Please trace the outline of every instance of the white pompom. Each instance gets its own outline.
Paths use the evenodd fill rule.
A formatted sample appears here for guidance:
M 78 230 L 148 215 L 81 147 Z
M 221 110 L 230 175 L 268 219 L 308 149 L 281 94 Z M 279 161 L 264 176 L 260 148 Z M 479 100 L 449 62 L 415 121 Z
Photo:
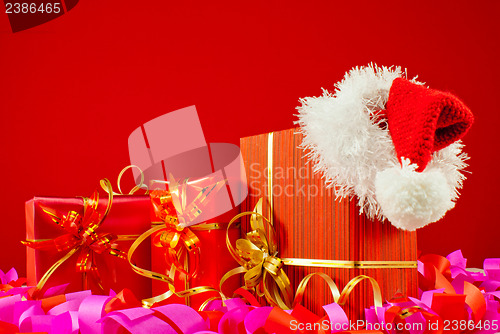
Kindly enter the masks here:
M 420 173 L 415 171 L 418 166 L 410 163 L 409 159 L 402 158 L 402 165 L 389 168 L 377 173 L 375 180 L 375 195 L 384 216 L 395 226 L 401 229 L 406 230 L 413 231 L 430 223 L 435 222 L 442 218 L 446 212 L 454 207 L 455 188 L 450 186 L 446 177 L 440 169 L 432 168 L 428 168 Z

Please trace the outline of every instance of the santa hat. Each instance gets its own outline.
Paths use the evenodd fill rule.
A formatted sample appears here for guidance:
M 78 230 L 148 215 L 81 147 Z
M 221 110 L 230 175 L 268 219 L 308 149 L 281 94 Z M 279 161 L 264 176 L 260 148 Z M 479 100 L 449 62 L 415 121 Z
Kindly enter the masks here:
M 457 98 L 452 94 L 428 88 L 411 82 L 403 78 L 396 78 L 391 86 L 385 112 L 387 118 L 390 134 L 399 159 L 407 158 L 418 166 L 416 170 L 421 173 L 431 160 L 433 152 L 443 149 L 463 137 L 472 125 L 473 117 L 469 109 Z
M 461 139 L 469 129 L 473 121 L 472 114 L 465 104 L 452 94 L 428 88 L 415 80 L 407 80 L 399 68 L 369 66 L 352 69 L 336 87 L 335 93 L 324 91 L 323 96 L 303 98 L 298 117 L 304 137 L 302 145 L 315 165 L 315 171 L 323 173 L 328 186 L 335 187 L 338 197 L 357 196 L 360 207 L 370 218 L 387 219 L 398 228 L 414 230 L 442 218 L 447 211 L 454 207 L 464 177 L 462 173 L 467 157 L 462 151 Z

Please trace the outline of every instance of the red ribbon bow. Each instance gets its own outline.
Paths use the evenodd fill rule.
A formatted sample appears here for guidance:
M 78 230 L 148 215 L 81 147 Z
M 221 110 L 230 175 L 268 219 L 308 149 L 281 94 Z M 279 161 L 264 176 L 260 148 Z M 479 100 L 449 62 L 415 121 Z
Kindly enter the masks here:
M 76 252 L 79 251 L 79 255 L 76 263 L 76 270 L 79 272 L 92 274 L 98 283 L 99 287 L 104 290 L 100 283 L 98 269 L 95 263 L 94 258 L 95 253 L 99 254 L 106 253 L 117 257 L 126 260 L 126 253 L 116 248 L 117 236 L 111 233 L 96 232 L 109 212 L 112 202 L 112 196 L 111 186 L 108 180 L 104 180 L 104 184 L 108 188 L 109 199 L 105 210 L 99 210 L 98 205 L 99 199 L 99 195 L 96 190 L 89 199 L 84 199 L 84 206 L 83 215 L 75 211 L 69 211 L 66 215 L 54 209 L 41 205 L 42 210 L 51 217 L 53 221 L 67 233 L 53 239 L 47 240 L 30 240 L 21 242 L 25 245 L 32 248 L 42 250 L 50 250 L 54 249 L 60 252 L 68 251 L 66 255 L 54 264 L 44 275 L 38 284 L 36 290 L 40 290 L 51 275 L 59 266 Z
M 188 228 L 179 227 L 176 211 L 170 193 L 164 190 L 153 190 L 150 195 L 153 207 L 156 217 L 165 223 L 165 227 L 156 233 L 153 239 L 153 244 L 158 247 L 166 247 L 167 250 L 165 256 L 167 265 L 169 265 L 168 271 L 177 270 L 189 279 L 196 276 L 200 259 L 200 241 L 196 235 Z M 189 264 L 190 270 L 186 270 L 187 266 L 180 263 L 180 258 L 184 258 Z M 187 259 L 183 254 L 187 251 Z

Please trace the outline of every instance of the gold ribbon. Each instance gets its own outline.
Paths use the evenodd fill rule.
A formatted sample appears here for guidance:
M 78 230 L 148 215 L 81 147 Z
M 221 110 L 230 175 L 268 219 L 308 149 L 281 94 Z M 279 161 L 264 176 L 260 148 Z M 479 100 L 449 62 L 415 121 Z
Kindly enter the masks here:
M 359 261 L 337 260 L 318 260 L 312 259 L 290 258 L 283 258 L 282 260 L 285 265 L 300 266 L 314 267 L 333 268 L 347 268 L 354 269 L 352 268 L 369 269 L 380 269 L 384 268 L 391 269 L 402 269 L 417 268 L 417 262 L 413 261 Z
M 98 269 L 94 262 L 94 254 L 107 253 L 111 255 L 122 259 L 126 259 L 126 253 L 116 248 L 115 242 L 123 240 L 129 240 L 134 237 L 129 235 L 117 236 L 110 233 L 102 233 L 97 231 L 109 212 L 113 201 L 113 193 L 111 185 L 107 179 L 103 179 L 100 184 L 107 190 L 108 198 L 106 209 L 102 213 L 98 209 L 99 195 L 97 191 L 94 192 L 91 198 L 84 198 L 84 209 L 83 215 L 75 211 L 70 211 L 65 215 L 60 213 L 53 209 L 41 205 L 42 210 L 53 219 L 51 220 L 68 233 L 53 239 L 43 239 L 22 241 L 23 244 L 31 248 L 43 250 L 55 249 L 60 252 L 68 251 L 65 255 L 53 264 L 44 274 L 36 286 L 33 296 L 37 296 L 53 273 L 67 260 L 73 255 L 79 251 L 79 255 L 76 264 L 76 270 L 84 275 L 84 283 L 87 284 L 87 274 L 93 275 L 102 290 Z
M 155 190 L 151 193 L 150 197 L 156 217 L 161 220 L 163 229 L 159 230 L 155 235 L 153 239 L 153 245 L 166 248 L 166 262 L 169 267 L 174 267 L 189 279 L 196 276 L 198 268 L 200 253 L 200 241 L 190 228 L 180 226 L 178 217 L 176 215 L 176 211 L 173 206 L 172 197 L 169 191 L 165 190 Z M 184 266 L 180 262 L 180 258 L 185 258 L 184 254 L 188 255 Z M 185 267 L 191 263 L 191 270 Z
M 345 304 L 349 295 L 357 284 L 364 280 L 368 280 L 371 284 L 373 289 L 375 306 L 382 306 L 381 292 L 378 284 L 373 278 L 363 275 L 353 278 L 340 293 L 332 279 L 324 273 L 312 273 L 305 277 L 298 286 L 295 299 L 292 305 L 291 301 L 293 295 L 290 280 L 283 270 L 283 265 L 336 268 L 415 268 L 417 264 L 410 261 L 352 261 L 281 258 L 277 257 L 277 245 L 274 240 L 274 229 L 269 220 L 262 215 L 262 204 L 262 197 L 257 203 L 253 212 L 244 212 L 237 215 L 229 222 L 228 229 L 234 221 L 244 216 L 250 215 L 251 232 L 246 234 L 246 239 L 238 239 L 234 248 L 230 242 L 228 233 L 226 233 L 226 243 L 230 253 L 241 266 L 226 273 L 219 282 L 221 287 L 227 279 L 237 274 L 244 274 L 245 288 L 255 291 L 258 296 L 264 296 L 271 306 L 277 306 L 283 309 L 292 309 L 301 299 L 308 281 L 315 275 L 319 275 L 327 282 L 334 297 L 334 301 L 341 305 Z M 268 224 L 269 230 L 265 230 L 264 221 Z
M 146 188 L 145 189 L 145 194 L 146 196 L 149 192 L 147 185 L 144 184 L 144 174 L 141 168 L 135 165 L 129 165 L 122 169 L 119 174 L 117 178 L 117 184 L 118 192 L 114 192 L 112 189 L 108 189 L 106 184 L 103 179 L 100 182 L 102 189 L 107 192 L 111 191 L 113 195 L 117 196 L 119 195 L 130 195 L 135 194 L 138 190 Z M 139 170 L 140 176 L 140 184 L 136 185 L 126 194 L 121 190 L 121 180 L 123 176 L 123 175 L 127 170 L 135 168 Z
M 299 283 L 292 308 L 301 303 L 308 283 L 313 277 L 318 276 L 324 279 L 328 286 L 333 297 L 334 302 L 342 306 L 346 304 L 350 295 L 356 286 L 363 281 L 366 280 L 371 284 L 374 300 L 375 312 L 377 308 L 383 306 L 383 302 L 381 290 L 379 284 L 374 278 L 364 275 L 360 275 L 355 277 L 349 281 L 341 292 L 339 290 L 337 286 L 334 282 L 331 277 L 324 273 L 319 272 L 309 274 Z
M 274 226 L 274 221 L 273 198 L 273 155 L 274 149 L 273 151 L 274 133 L 272 132 L 268 134 L 268 193 L 269 215 L 269 220 L 271 225 Z
M 229 226 L 237 219 L 244 216 L 250 215 L 250 221 L 251 231 L 246 234 L 246 238 L 237 240 L 236 247 L 232 247 L 226 232 L 226 241 L 228 249 L 235 260 L 240 264 L 240 268 L 235 268 L 224 275 L 220 283 L 220 287 L 230 277 L 237 274 L 244 273 L 245 288 L 255 291 L 258 296 L 264 296 L 271 305 L 287 309 L 291 307 L 292 289 L 288 278 L 283 270 L 283 265 L 334 268 L 359 268 L 363 269 L 376 268 L 417 268 L 417 261 L 360 261 L 328 260 L 289 258 L 277 258 L 277 247 L 273 223 L 274 218 L 273 203 L 273 147 L 274 133 L 268 133 L 268 187 L 269 219 L 262 214 L 262 207 L 263 197 L 258 200 L 253 212 L 244 212 L 237 215 L 231 220 Z M 355 278 L 348 283 L 342 294 L 338 294 L 339 304 L 345 303 L 345 300 L 352 290 L 360 281 L 368 279 L 374 288 L 374 295 L 380 296 L 375 298 L 375 305 L 382 305 L 380 290 L 376 281 L 368 276 L 361 275 Z M 307 277 L 299 284 L 299 291 L 304 281 L 307 285 Z M 330 277 L 327 281 L 331 288 L 330 281 L 334 284 Z M 298 291 L 298 295 L 302 294 Z

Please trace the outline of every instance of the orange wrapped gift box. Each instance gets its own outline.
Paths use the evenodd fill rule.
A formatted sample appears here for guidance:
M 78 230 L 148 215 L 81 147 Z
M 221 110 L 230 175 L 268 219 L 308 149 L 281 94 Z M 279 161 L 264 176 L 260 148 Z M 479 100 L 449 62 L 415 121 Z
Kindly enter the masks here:
M 315 272 L 323 272 L 329 275 L 341 289 L 355 276 L 364 275 L 372 277 L 379 283 L 384 299 L 390 299 L 399 293 L 408 296 L 417 296 L 417 254 L 416 233 L 399 230 L 387 222 L 371 221 L 361 214 L 355 200 L 335 200 L 335 194 L 332 188 L 327 189 L 320 175 L 314 174 L 312 165 L 308 163 L 304 152 L 299 146 L 302 141 L 302 135 L 295 128 L 271 133 L 242 138 L 240 142 L 249 186 L 249 194 L 246 201 L 242 204 L 242 211 L 252 211 L 260 198 L 264 198 L 262 212 L 274 226 L 278 248 L 278 256 L 284 263 L 283 269 L 290 280 L 292 290 L 296 291 L 299 283 L 307 274 Z M 353 290 L 344 309 L 350 319 L 360 319 L 363 309 L 373 305 L 373 289 L 367 285 L 361 284 Z M 319 315 L 321 306 L 334 302 L 330 290 L 322 280 L 311 280 L 303 305 Z M 250 231 L 249 222 L 250 216 L 242 217 L 243 232 Z

